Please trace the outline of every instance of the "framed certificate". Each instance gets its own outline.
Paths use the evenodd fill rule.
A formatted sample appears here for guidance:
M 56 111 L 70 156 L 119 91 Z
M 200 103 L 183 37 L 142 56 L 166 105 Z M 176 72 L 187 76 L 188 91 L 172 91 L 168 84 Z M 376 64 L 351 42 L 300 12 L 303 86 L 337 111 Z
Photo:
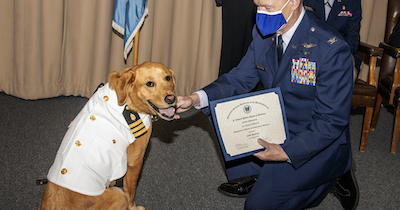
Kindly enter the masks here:
M 282 144 L 286 141 L 290 141 L 287 125 L 287 121 L 280 88 L 275 88 L 236 96 L 213 101 L 210 101 L 210 108 L 216 132 L 226 161 L 229 161 L 248 156 L 263 150 L 265 148 L 258 144 L 257 139 L 260 138 L 270 143 Z

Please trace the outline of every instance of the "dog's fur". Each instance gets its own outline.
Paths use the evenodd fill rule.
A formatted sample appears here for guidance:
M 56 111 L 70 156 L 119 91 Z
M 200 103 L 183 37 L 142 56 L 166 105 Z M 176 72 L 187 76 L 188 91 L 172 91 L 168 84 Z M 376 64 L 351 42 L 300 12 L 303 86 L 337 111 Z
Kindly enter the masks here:
M 172 120 L 174 117 L 174 107 L 176 103 L 174 72 L 160 63 L 146 62 L 140 65 L 124 69 L 120 72 L 111 72 L 108 78 L 110 88 L 116 91 L 119 106 L 126 105 L 134 112 L 155 115 L 166 120 Z M 41 203 L 39 209 L 144 209 L 144 207 L 135 205 L 134 199 L 137 182 L 143 163 L 143 159 L 151 134 L 152 126 L 150 125 L 146 134 L 138 138 L 131 144 L 127 147 L 127 171 L 123 179 L 123 192 L 120 188 L 114 187 L 106 188 L 103 194 L 96 196 L 90 196 L 81 194 L 59 186 L 51 182 L 48 183 L 44 191 Z M 114 185 L 116 181 L 113 181 L 110 186 Z

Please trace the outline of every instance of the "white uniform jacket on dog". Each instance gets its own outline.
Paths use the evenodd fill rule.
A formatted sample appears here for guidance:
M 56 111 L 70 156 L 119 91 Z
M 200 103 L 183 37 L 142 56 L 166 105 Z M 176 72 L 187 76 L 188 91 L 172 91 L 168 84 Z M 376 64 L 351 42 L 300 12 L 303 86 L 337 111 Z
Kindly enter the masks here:
M 54 162 L 47 176 L 48 180 L 55 184 L 79 193 L 92 196 L 96 196 L 102 194 L 111 181 L 123 177 L 127 170 L 127 148 L 137 137 L 146 132 L 151 123 L 151 119 L 150 115 L 144 114 L 128 113 L 128 116 L 135 118 L 134 114 L 136 114 L 137 121 L 129 126 L 124 116 L 126 111 L 125 106 L 119 106 L 117 100 L 117 96 L 114 90 L 110 89 L 108 83 L 103 87 L 98 89 L 69 126 L 58 151 Z M 135 132 L 140 134 L 134 136 Z

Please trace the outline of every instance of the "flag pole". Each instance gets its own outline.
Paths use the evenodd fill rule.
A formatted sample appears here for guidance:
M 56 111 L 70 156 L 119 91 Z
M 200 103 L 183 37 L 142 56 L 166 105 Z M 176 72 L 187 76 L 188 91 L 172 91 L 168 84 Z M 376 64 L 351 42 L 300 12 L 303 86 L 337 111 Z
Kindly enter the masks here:
M 136 34 L 134 38 L 134 49 L 133 62 L 133 66 L 136 66 L 138 62 L 138 51 L 139 37 L 139 33 L 140 29 L 139 29 Z

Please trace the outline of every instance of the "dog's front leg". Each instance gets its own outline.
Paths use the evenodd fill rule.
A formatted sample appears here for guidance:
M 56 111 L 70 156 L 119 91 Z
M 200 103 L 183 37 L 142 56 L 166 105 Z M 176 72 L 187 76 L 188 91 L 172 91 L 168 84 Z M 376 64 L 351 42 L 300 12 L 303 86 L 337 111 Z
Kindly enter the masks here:
M 137 210 L 136 209 L 144 210 L 144 207 L 135 205 L 134 199 L 137 183 L 139 176 L 143 163 L 143 159 L 151 134 L 152 126 L 151 124 L 146 134 L 136 139 L 133 143 L 128 146 L 127 151 L 127 161 L 128 163 L 127 172 L 123 180 L 124 184 L 124 191 L 128 199 L 129 205 L 129 209 Z

